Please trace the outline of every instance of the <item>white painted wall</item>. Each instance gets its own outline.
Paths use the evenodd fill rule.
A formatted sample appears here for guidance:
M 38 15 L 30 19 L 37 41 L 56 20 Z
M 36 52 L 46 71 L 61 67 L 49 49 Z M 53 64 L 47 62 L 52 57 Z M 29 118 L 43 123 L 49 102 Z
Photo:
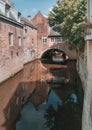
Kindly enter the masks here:
M 92 0 L 88 0 L 88 18 L 90 22 L 91 24 L 92 22 Z

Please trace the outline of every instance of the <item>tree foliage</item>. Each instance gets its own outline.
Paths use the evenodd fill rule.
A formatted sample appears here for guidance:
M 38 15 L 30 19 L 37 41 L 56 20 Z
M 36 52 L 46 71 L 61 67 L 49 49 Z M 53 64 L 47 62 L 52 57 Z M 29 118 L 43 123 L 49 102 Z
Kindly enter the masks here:
M 61 29 L 59 29 L 61 34 L 62 34 L 63 39 L 72 47 L 78 49 L 78 48 L 82 48 L 84 44 L 85 43 L 83 33 L 84 35 L 84 28 L 86 13 L 86 0 L 57 0 L 57 4 L 56 5 L 51 8 L 53 9 L 49 12 L 48 17 L 48 19 L 50 26 L 58 26 L 56 25 L 60 26 Z

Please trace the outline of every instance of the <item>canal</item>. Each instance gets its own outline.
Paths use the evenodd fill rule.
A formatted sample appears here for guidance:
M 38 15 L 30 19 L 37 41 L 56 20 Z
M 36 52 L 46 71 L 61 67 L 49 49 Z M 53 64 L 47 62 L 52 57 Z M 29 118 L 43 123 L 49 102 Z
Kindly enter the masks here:
M 6 95 L 1 103 L 4 114 L 1 115 L 1 122 L 5 117 L 5 123 L 2 125 L 8 130 L 81 130 L 82 115 L 83 93 L 81 83 L 76 70 L 76 61 L 68 61 L 65 65 L 57 64 L 49 64 L 43 63 L 39 60 L 36 60 L 32 62 L 25 65 L 23 70 L 7 81 L 0 86 L 0 92 L 2 92 L 3 96 Z

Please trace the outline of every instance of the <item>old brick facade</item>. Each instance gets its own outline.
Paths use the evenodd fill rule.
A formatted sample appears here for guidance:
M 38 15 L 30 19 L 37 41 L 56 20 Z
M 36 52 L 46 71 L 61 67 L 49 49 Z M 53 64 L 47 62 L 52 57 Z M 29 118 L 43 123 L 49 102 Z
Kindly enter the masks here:
M 9 2 L 11 1 L 7 0 L 0 0 L 0 82 L 1 82 L 12 76 L 23 68 L 23 64 L 28 62 L 32 60 L 32 59 L 36 57 L 37 53 L 37 31 L 36 27 L 31 21 L 26 18 L 21 17 L 21 13 L 15 10 L 14 6 L 15 5 Z
M 37 46 L 38 52 L 38 57 L 41 53 L 43 49 L 44 50 L 48 48 L 49 48 L 48 41 L 47 37 L 48 38 L 49 31 L 49 27 L 48 23 L 47 18 L 43 16 L 41 12 L 40 11 L 34 16 L 36 17 L 32 18 L 33 23 L 37 26 L 37 40 L 38 48 Z
M 13 75 L 21 69 L 23 68 L 23 44 L 22 46 L 23 38 L 23 25 L 19 22 L 20 18 L 20 13 L 15 10 L 10 4 L 9 2 L 8 4 L 9 1 L 0 0 L 0 82 L 4 80 Z
M 23 68 L 23 64 L 27 63 L 36 58 L 40 58 L 44 51 L 45 51 L 51 48 L 58 48 L 63 49 L 70 59 L 74 59 L 76 58 L 76 54 L 75 50 L 72 51 L 68 49 L 68 47 L 64 42 L 63 44 L 62 38 L 60 34 L 52 30 L 49 26 L 47 18 L 45 16 L 44 17 L 40 11 L 36 14 L 34 18 L 31 19 L 30 17 L 26 18 L 22 17 L 20 12 L 16 11 L 13 4 L 8 0 L 0 0 L 0 42 L 0 72 L 1 70 L 0 78 L 0 82 L 1 82 L 8 78 L 12 76 L 16 73 Z M 11 71 L 10 69 L 11 67 Z
M 51 48 L 58 48 L 64 50 L 67 55 L 68 55 L 70 59 L 76 59 L 77 55 L 75 50 L 69 50 L 68 45 L 65 43 L 64 42 L 62 39 L 62 38 L 61 34 L 53 30 L 54 29 L 50 27 L 48 23 L 48 19 L 39 11 L 35 16 L 36 17 L 32 18 L 33 24 L 34 22 L 37 27 L 37 38 L 38 54 L 39 58 L 43 53 L 45 51 Z

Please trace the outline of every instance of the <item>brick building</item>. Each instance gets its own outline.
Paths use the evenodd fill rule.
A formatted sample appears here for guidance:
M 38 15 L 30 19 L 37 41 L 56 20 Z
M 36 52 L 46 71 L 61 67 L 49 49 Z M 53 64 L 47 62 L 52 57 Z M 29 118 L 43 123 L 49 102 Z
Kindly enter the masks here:
M 49 47 L 48 44 L 48 38 L 49 28 L 48 21 L 46 17 L 42 15 L 43 14 L 39 11 L 34 17 L 33 19 L 32 17 L 32 21 L 37 27 L 37 37 L 38 51 L 38 57 L 42 51 L 43 50 Z
M 37 29 L 36 27 L 29 18 L 23 18 L 21 15 L 21 13 L 15 10 L 14 5 L 12 2 L 11 4 L 9 0 L 0 0 L 0 82 L 1 82 L 12 76 L 23 68 L 23 64 L 28 62 L 32 60 L 32 59 L 36 57 L 37 53 Z
M 34 16 L 36 17 L 32 18 L 33 23 L 37 26 L 37 41 L 38 55 L 40 58 L 44 51 L 45 51 L 51 48 L 58 48 L 64 50 L 67 55 L 68 55 L 70 59 L 76 59 L 76 51 L 74 50 L 69 50 L 68 46 L 62 39 L 62 37 L 60 33 L 55 31 L 54 31 L 53 27 L 50 27 L 48 21 L 48 20 L 40 11 Z
M 39 11 L 35 16 L 35 17 L 31 19 L 30 17 L 26 18 L 22 17 L 20 12 L 16 11 L 14 7 L 14 5 L 12 2 L 11 4 L 9 0 L 0 0 L 0 73 L 1 71 L 0 78 L 0 82 L 12 76 L 17 72 L 23 68 L 23 64 L 24 64 L 31 61 L 32 60 L 37 57 L 41 57 L 41 56 L 44 51 L 54 47 L 55 48 L 59 48 L 64 50 L 67 55 L 72 59 L 76 59 L 76 55 L 75 50 L 72 51 L 67 48 L 69 47 L 65 44 L 63 44 L 62 37 L 58 32 L 56 32 L 51 28 L 49 26 L 47 18 Z M 10 69 L 11 67 L 11 71 Z
M 11 76 L 15 73 L 19 71 L 19 70 L 23 68 L 23 43 L 22 45 L 23 41 L 23 26 L 20 22 L 20 19 L 21 13 L 15 10 L 14 8 L 14 4 L 10 3 L 9 0 L 0 0 L 0 82 L 6 79 Z

